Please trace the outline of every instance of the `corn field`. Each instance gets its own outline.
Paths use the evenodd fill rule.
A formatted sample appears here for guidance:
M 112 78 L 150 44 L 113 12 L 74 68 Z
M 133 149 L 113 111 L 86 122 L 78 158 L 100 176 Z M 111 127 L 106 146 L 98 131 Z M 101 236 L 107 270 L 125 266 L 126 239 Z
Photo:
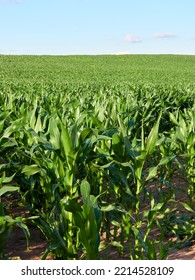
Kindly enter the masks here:
M 170 250 L 190 245 L 195 236 L 195 86 L 194 82 L 195 72 L 195 58 L 184 56 L 128 56 L 66 57 L 24 57 L 0 56 L 0 259 L 6 258 L 4 248 L 15 227 L 19 227 L 23 230 L 28 248 L 31 238 L 30 227 L 36 227 L 41 231 L 48 245 L 41 257 L 45 260 L 49 255 L 54 259 L 74 260 L 79 259 L 95 260 L 112 258 L 110 252 L 116 252 L 122 257 L 133 260 L 156 259 L 167 259 Z M 12 213 L 17 206 L 24 208 L 24 214 L 16 216 Z

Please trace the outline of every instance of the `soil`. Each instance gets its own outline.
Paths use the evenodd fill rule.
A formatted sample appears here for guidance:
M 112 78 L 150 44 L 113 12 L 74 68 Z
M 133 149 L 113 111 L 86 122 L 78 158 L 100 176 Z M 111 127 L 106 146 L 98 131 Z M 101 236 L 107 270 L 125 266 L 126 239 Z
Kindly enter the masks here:
M 29 248 L 27 250 L 26 243 L 26 242 L 24 234 L 21 229 L 17 228 L 15 228 L 12 234 L 9 238 L 5 248 L 5 255 L 10 259 L 33 260 L 40 260 L 42 255 L 47 247 L 47 243 L 43 237 L 40 231 L 36 228 L 32 227 L 33 228 L 30 228 L 31 235 L 30 244 Z M 195 260 L 195 242 L 193 241 L 190 246 L 180 249 L 175 249 L 174 251 L 170 251 L 169 255 L 168 260 Z M 123 259 L 125 258 L 121 256 L 114 250 L 110 249 L 108 255 L 109 253 L 109 259 Z M 107 259 L 106 256 L 104 256 L 104 259 Z M 53 259 L 50 257 L 46 258 L 49 259 Z

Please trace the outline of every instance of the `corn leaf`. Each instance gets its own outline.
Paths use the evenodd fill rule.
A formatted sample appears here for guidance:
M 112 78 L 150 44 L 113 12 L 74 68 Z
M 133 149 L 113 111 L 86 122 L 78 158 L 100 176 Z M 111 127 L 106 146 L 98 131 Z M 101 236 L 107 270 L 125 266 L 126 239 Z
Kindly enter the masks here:
M 5 186 L 1 188 L 0 189 L 0 197 L 6 193 L 9 192 L 19 191 L 19 187 L 9 186 Z
M 156 145 L 158 138 L 158 133 L 160 121 L 161 116 L 162 112 L 159 116 L 157 121 L 151 130 L 149 135 L 145 142 L 145 150 L 147 155 L 151 155 L 154 151 L 156 147 Z
M 31 166 L 26 166 L 22 169 L 22 173 L 24 173 L 28 176 L 34 175 L 34 174 L 38 173 L 41 169 L 39 166 L 35 165 L 29 165 Z

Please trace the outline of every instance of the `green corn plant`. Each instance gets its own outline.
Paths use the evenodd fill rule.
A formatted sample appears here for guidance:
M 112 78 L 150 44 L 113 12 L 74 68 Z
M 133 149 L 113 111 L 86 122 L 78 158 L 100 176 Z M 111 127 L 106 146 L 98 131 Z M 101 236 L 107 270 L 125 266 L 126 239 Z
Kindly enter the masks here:
M 77 204 L 74 200 L 69 200 L 65 205 L 65 209 L 73 214 L 73 219 L 75 224 L 79 231 L 78 243 L 82 243 L 85 249 L 84 252 L 85 259 L 92 260 L 99 258 L 99 251 L 98 251 L 100 243 L 100 237 L 99 233 L 101 224 L 101 212 L 98 206 L 97 197 L 90 195 L 90 191 L 91 192 L 89 183 L 86 181 L 81 182 L 81 194 L 83 201 L 83 205 L 81 206 Z
M 44 202 L 45 210 L 49 212 L 54 210 L 53 205 L 55 205 L 55 201 L 57 198 L 55 194 L 56 193 L 55 188 L 58 194 L 59 192 L 61 197 L 66 197 L 66 199 L 72 198 L 76 191 L 75 186 L 75 176 L 76 160 L 78 152 L 78 148 L 75 147 L 74 148 L 67 130 L 57 118 L 51 117 L 49 123 L 48 129 L 49 137 L 49 144 L 45 137 L 45 143 L 36 144 L 31 151 L 31 155 L 34 160 L 36 164 L 23 167 L 22 173 L 26 174 L 29 178 L 33 176 L 39 175 L 39 179 L 41 186 L 40 192 L 46 195 L 45 204 Z M 67 227 L 65 233 L 67 236 L 67 250 L 71 255 L 73 252 L 73 246 L 72 219 L 72 213 L 67 213 L 66 218 Z M 48 219 L 52 222 L 53 217 L 48 215 Z M 35 141 L 40 141 L 38 134 Z M 36 147 L 36 150 L 33 149 Z
M 156 166 L 149 169 L 147 177 L 143 176 L 143 170 L 145 166 L 146 161 L 154 152 L 157 147 L 163 140 L 158 140 L 158 131 L 160 120 L 161 114 L 156 123 L 149 134 L 148 138 L 144 139 L 144 130 L 142 126 L 142 141 L 140 145 L 136 145 L 137 140 L 135 139 L 131 145 L 126 135 L 122 141 L 122 137 L 115 133 L 112 137 L 112 147 L 115 154 L 113 155 L 117 155 L 117 159 L 121 157 L 121 161 L 126 160 L 127 154 L 130 161 L 125 163 L 121 162 L 114 161 L 110 163 L 110 165 L 105 166 L 111 172 L 112 176 L 118 179 L 126 185 L 126 190 L 121 192 L 122 196 L 121 202 L 124 208 L 124 212 L 127 205 L 127 201 L 125 202 L 126 197 L 122 195 L 125 194 L 131 197 L 135 196 L 135 199 L 131 199 L 136 202 L 136 220 L 133 221 L 134 227 L 128 227 L 129 219 L 127 222 L 126 219 L 127 215 L 123 220 L 122 224 L 124 223 L 125 226 L 121 225 L 122 232 L 121 235 L 121 241 L 123 245 L 124 240 L 123 236 L 127 235 L 127 231 L 131 229 L 132 235 L 135 241 L 135 248 L 142 248 L 143 243 L 149 242 L 147 238 L 153 224 L 153 223 L 147 225 L 147 231 L 146 236 L 140 237 L 140 233 L 139 228 L 141 228 L 144 219 L 140 215 L 141 194 L 145 189 L 145 185 L 152 179 L 157 175 L 158 167 L 166 164 L 176 156 L 169 156 L 162 158 Z M 134 175 L 134 179 L 136 186 L 136 190 L 134 196 L 129 187 L 128 182 L 124 176 L 124 170 L 129 168 L 130 172 Z M 133 256 L 139 258 L 141 253 L 138 254 Z M 118 189 L 115 188 L 117 192 L 118 194 Z M 119 170 L 117 166 L 120 166 Z M 119 180 L 116 184 L 119 184 Z M 121 173 L 120 169 L 123 171 Z M 124 227 L 125 231 L 122 229 Z M 125 152 L 127 153 L 125 156 Z
M 5 244 L 14 227 L 20 227 L 23 231 L 26 237 L 27 245 L 27 249 L 29 245 L 30 232 L 26 224 L 25 223 L 27 219 L 22 217 L 11 218 L 13 217 L 5 214 L 4 208 L 4 204 L 2 201 L 2 196 L 6 194 L 6 193 L 15 192 L 19 191 L 19 187 L 13 186 L 10 183 L 12 182 L 14 175 L 10 177 L 6 177 L 4 172 L 2 176 L 0 179 L 0 259 L 4 259 L 4 250 Z
M 72 258 L 75 254 L 76 250 L 75 223 L 72 212 L 65 209 L 60 202 L 62 200 L 67 202 L 78 197 L 79 193 L 79 182 L 83 177 L 79 178 L 78 167 L 87 157 L 93 147 L 95 142 L 98 141 L 98 136 L 91 141 L 91 133 L 94 134 L 91 129 L 78 130 L 82 123 L 82 121 L 78 119 L 75 125 L 69 131 L 63 124 L 61 120 L 57 117 L 52 116 L 49 121 L 48 130 L 43 137 L 31 130 L 30 133 L 33 133 L 33 137 L 35 137 L 35 142 L 30 151 L 31 158 L 34 162 L 34 165 L 24 166 L 21 173 L 27 177 L 25 178 L 33 183 L 32 194 L 35 194 L 37 184 L 41 185 L 37 191 L 42 195 L 42 204 L 41 201 L 41 196 L 39 195 L 39 200 L 42 208 L 38 211 L 49 213 L 46 215 L 42 215 L 41 223 L 40 227 L 51 243 L 50 248 L 57 258 Z M 58 249 L 54 250 L 52 243 L 56 242 L 58 236 L 59 238 L 59 245 Z M 56 218 L 59 222 L 54 222 Z M 63 254 L 63 248 L 66 248 Z M 47 227 L 51 227 L 50 231 Z M 61 240 L 63 240 L 63 247 Z M 51 237 L 53 233 L 53 238 Z
M 181 156 L 186 160 L 186 163 L 184 167 L 186 171 L 186 175 L 188 180 L 188 192 L 189 202 L 191 207 L 194 207 L 195 197 L 195 167 L 194 169 L 195 163 L 195 112 L 194 107 L 192 110 L 184 111 L 184 113 L 179 113 L 176 117 L 174 114 L 170 113 L 170 118 L 172 122 L 176 125 L 176 128 L 172 135 L 172 138 L 180 152 L 182 152 Z
M 135 194 L 137 199 L 136 208 L 136 212 L 137 220 L 139 220 L 140 202 L 140 195 L 144 189 L 147 180 L 151 179 L 154 175 L 154 171 L 152 170 L 149 171 L 148 177 L 145 182 L 145 178 L 143 176 L 143 169 L 147 159 L 153 154 L 157 146 L 158 137 L 158 133 L 161 115 L 162 114 L 160 114 L 156 123 L 151 130 L 147 138 L 145 138 L 144 133 L 144 128 L 142 124 L 142 128 L 141 143 L 139 144 L 138 145 L 137 140 L 135 137 L 132 143 L 133 144 L 131 144 L 128 138 L 124 136 L 124 140 L 125 148 L 130 158 L 130 162 L 125 164 L 126 165 L 130 167 L 131 171 L 133 171 L 134 178 L 136 186 L 136 189 Z
M 76 244 L 72 242 L 73 236 L 76 240 L 76 230 L 74 233 L 73 230 L 75 229 L 72 224 L 71 230 L 72 236 L 70 236 L 70 229 L 69 224 L 70 222 L 68 213 L 65 209 L 63 204 L 61 203 L 59 197 L 54 206 L 53 207 L 52 211 L 48 214 L 41 213 L 40 217 L 36 222 L 36 226 L 40 229 L 48 242 L 48 246 L 44 253 L 43 253 L 42 257 L 43 261 L 48 255 L 52 255 L 52 258 L 57 260 L 78 259 Z M 71 251 L 68 247 L 68 239 L 71 238 L 72 246 Z

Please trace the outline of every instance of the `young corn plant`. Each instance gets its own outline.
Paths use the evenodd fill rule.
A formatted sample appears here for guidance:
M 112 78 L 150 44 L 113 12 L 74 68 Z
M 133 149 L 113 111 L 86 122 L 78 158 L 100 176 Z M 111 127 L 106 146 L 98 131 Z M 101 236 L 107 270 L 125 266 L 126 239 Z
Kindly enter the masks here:
M 179 112 L 179 113 L 175 115 L 172 113 L 170 113 L 170 118 L 173 123 L 176 127 L 174 131 L 173 130 L 171 136 L 176 146 L 179 151 L 180 155 L 186 162 L 185 164 L 184 162 L 184 169 L 185 169 L 188 182 L 188 191 L 189 203 L 192 208 L 194 208 L 195 202 L 195 110 L 193 107 L 192 110 L 184 110 L 184 113 Z
M 1 197 L 9 193 L 17 192 L 19 191 L 19 187 L 13 186 L 12 183 L 14 175 L 10 177 L 6 177 L 5 172 L 4 172 L 0 178 L 0 259 L 6 258 L 5 257 L 4 252 L 4 248 L 7 240 L 11 233 L 14 227 L 20 227 L 23 231 L 25 235 L 27 243 L 27 249 L 29 245 L 30 232 L 25 222 L 30 218 L 27 219 L 21 216 L 14 218 L 10 215 L 6 215 L 4 208 L 4 204 Z M 36 217 L 32 217 L 33 220 Z
M 89 183 L 87 181 L 83 181 L 80 188 L 81 190 L 81 194 L 83 202 L 83 205 L 81 206 L 73 200 L 69 200 L 65 205 L 65 209 L 73 214 L 73 218 L 75 225 L 79 230 L 78 235 L 78 247 L 80 243 L 84 246 L 84 256 L 81 256 L 81 258 L 85 257 L 85 259 L 92 260 L 99 259 L 100 232 L 101 220 L 101 212 L 97 202 L 98 197 L 96 197 L 90 194 L 91 190 Z
M 122 135 L 114 134 L 112 137 L 112 148 L 114 152 L 112 156 L 114 159 L 113 163 L 107 167 L 112 177 L 118 179 L 115 183 L 116 187 L 121 182 L 125 186 L 120 191 L 115 187 L 116 193 L 116 198 L 120 192 L 121 201 L 121 208 L 115 207 L 113 203 L 113 209 L 111 206 L 111 211 L 115 210 L 118 211 L 124 211 L 125 215 L 121 224 L 121 243 L 122 247 L 125 239 L 129 240 L 127 232 L 130 232 L 134 242 L 134 246 L 135 250 L 132 250 L 130 254 L 132 258 L 143 258 L 145 249 L 147 248 L 147 243 L 149 247 L 153 246 L 149 242 L 148 236 L 155 222 L 155 217 L 160 213 L 162 209 L 167 203 L 167 198 L 164 202 L 155 204 L 153 203 L 151 212 L 153 215 L 149 214 L 149 223 L 146 225 L 147 229 L 144 235 L 141 233 L 141 229 L 145 221 L 148 212 L 145 212 L 142 217 L 141 210 L 141 205 L 143 193 L 147 193 L 145 188 L 148 183 L 157 176 L 159 166 L 165 165 L 175 157 L 173 156 L 167 156 L 162 158 L 156 166 L 149 168 L 147 177 L 145 174 L 145 170 L 147 161 L 156 151 L 158 147 L 164 138 L 158 140 L 159 132 L 158 134 L 161 115 L 160 113 L 158 120 L 157 120 L 146 139 L 144 135 L 144 128 L 142 124 L 142 135 L 140 143 L 135 137 L 131 144 L 126 134 L 122 139 Z M 132 216 L 127 215 L 128 211 L 133 211 L 133 205 L 135 205 L 135 217 L 132 221 Z M 129 178 L 133 179 L 135 186 L 135 191 L 128 183 Z M 127 196 L 132 199 L 128 200 L 132 205 L 132 209 L 128 209 L 128 201 Z M 122 161 L 126 159 L 126 163 Z M 129 171 L 131 175 L 127 175 Z M 128 178 L 125 178 L 125 173 Z M 118 226 L 121 223 L 117 223 Z M 148 250 L 148 255 L 150 251 Z M 145 247 L 142 245 L 145 244 Z
M 48 137 L 44 136 L 40 139 L 39 135 L 33 131 L 35 138 L 35 142 L 30 152 L 32 158 L 35 164 L 29 166 L 25 166 L 22 171 L 29 179 L 34 176 L 36 184 L 40 185 L 38 192 L 42 195 L 43 204 L 42 206 L 44 212 L 48 213 L 46 223 L 42 223 L 42 230 L 44 230 L 43 225 L 45 225 L 45 234 L 48 235 L 48 224 L 50 226 L 61 211 L 61 207 L 59 205 L 59 199 L 63 198 L 67 200 L 72 199 L 77 191 L 76 187 L 75 174 L 77 168 L 76 163 L 77 156 L 79 149 L 78 147 L 74 147 L 68 132 L 58 117 L 51 116 L 48 127 Z M 67 254 L 71 257 L 74 253 L 73 238 L 73 222 L 72 213 L 67 212 L 65 218 L 63 217 L 54 223 L 55 236 L 62 234 L 61 239 L 66 238 L 63 243 L 63 247 L 66 247 Z M 65 225 L 60 226 L 60 222 L 65 223 Z M 53 242 L 56 237 L 54 237 L 50 242 Z M 51 234 L 47 237 L 51 239 Z M 51 213 L 57 211 L 54 215 Z M 37 175 L 39 179 L 35 179 Z M 57 254 L 59 259 L 59 254 Z M 35 191 L 35 184 L 34 189 Z
M 77 221 L 79 219 L 74 219 L 74 212 L 66 210 L 66 205 L 70 203 L 76 203 L 81 191 L 85 201 L 83 186 L 80 191 L 80 182 L 84 174 L 79 174 L 79 165 L 84 166 L 84 162 L 88 157 L 90 161 L 90 150 L 93 149 L 94 145 L 99 138 L 93 135 L 93 130 L 89 129 L 80 129 L 82 121 L 78 119 L 74 126 L 68 129 L 57 116 L 51 116 L 49 120 L 48 130 L 42 135 L 39 133 L 31 130 L 34 143 L 29 151 L 33 164 L 28 166 L 23 167 L 22 172 L 29 181 L 33 182 L 32 195 L 38 190 L 40 203 L 38 212 L 41 216 L 39 227 L 43 231 L 49 242 L 49 248 L 44 257 L 50 252 L 58 259 L 71 259 L 77 257 L 78 237 L 76 233 Z M 88 252 L 91 246 L 84 244 Z M 88 253 L 88 258 L 92 258 L 92 253 Z M 88 201 L 84 205 L 88 210 Z M 94 199 L 91 195 L 89 199 Z

